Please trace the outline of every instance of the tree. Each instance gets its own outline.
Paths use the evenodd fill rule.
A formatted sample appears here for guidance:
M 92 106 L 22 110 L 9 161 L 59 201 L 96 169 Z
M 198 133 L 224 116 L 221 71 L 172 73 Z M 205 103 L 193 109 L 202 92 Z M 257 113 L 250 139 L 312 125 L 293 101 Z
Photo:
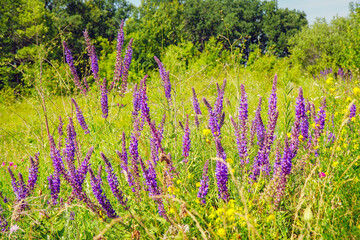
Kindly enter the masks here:
M 165 1 L 146 1 L 138 8 L 134 12 L 131 18 L 126 23 L 126 36 L 134 39 L 133 47 L 135 64 L 139 68 L 147 70 L 148 69 L 155 66 L 154 56 L 160 56 L 162 50 L 166 48 L 167 46 L 181 42 L 184 37 L 182 30 L 184 21 L 182 13 L 183 9 L 183 5 L 176 0 L 167 2 Z

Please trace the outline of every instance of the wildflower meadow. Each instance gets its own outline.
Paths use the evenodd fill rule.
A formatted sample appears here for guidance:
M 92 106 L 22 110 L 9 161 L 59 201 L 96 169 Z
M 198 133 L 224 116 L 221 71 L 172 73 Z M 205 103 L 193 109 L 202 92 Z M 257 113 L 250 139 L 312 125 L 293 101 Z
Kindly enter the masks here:
M 111 77 L 103 74 L 96 43 L 84 28 L 84 58 L 88 59 L 90 68 L 88 74 L 78 74 L 81 68 L 72 55 L 71 46 L 66 41 L 62 41 L 66 74 L 64 83 L 68 90 L 62 95 L 54 95 L 45 88 L 40 74 L 34 84 L 36 90 L 32 96 L 24 96 L 12 104 L 0 106 L 1 139 L 0 194 L 0 226 L 2 239 L 360 239 L 360 181 L 360 142 L 358 102 L 360 98 L 359 75 L 347 69 L 329 67 L 313 75 L 303 74 L 295 81 L 284 67 L 279 72 L 276 68 L 269 75 L 235 64 L 241 52 L 230 52 L 229 64 L 213 71 L 214 75 L 209 77 L 204 70 L 195 72 L 184 68 L 170 57 L 150 56 L 158 70 L 141 73 L 135 80 L 129 81 L 136 39 L 125 40 L 123 20 L 116 36 L 116 54 Z

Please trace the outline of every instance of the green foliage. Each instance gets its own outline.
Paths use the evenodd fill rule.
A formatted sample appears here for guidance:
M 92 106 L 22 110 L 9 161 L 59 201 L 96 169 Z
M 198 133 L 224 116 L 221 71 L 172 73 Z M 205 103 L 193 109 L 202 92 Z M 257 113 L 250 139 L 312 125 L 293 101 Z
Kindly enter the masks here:
M 248 55 L 253 45 L 259 45 L 263 51 L 274 45 L 276 46 L 275 51 L 277 55 L 284 56 L 288 54 L 287 44 L 287 39 L 307 24 L 304 13 L 298 11 L 278 8 L 276 1 L 242 0 L 243 1 L 226 0 L 220 1 L 208 0 L 204 1 L 200 0 L 189 0 L 184 3 L 185 30 L 190 40 L 194 43 L 200 43 L 201 47 L 204 48 L 204 43 L 212 37 L 224 37 L 230 41 L 230 44 L 222 38 L 227 48 L 238 39 L 247 38 L 245 53 Z
M 130 38 L 134 39 L 133 50 L 134 48 L 134 63 L 133 67 L 137 70 L 142 69 L 146 70 L 155 66 L 154 56 L 159 56 L 164 49 L 170 45 L 179 43 L 184 37 L 182 32 L 184 19 L 182 14 L 183 6 L 176 0 L 167 2 L 159 1 L 146 1 L 138 8 L 134 12 L 131 18 L 126 22 L 126 35 Z
M 316 74 L 323 69 L 330 66 L 335 68 L 342 65 L 343 55 L 341 47 L 339 47 L 339 43 L 348 41 L 352 41 L 347 36 L 347 30 L 349 23 L 349 19 L 340 17 L 332 20 L 331 24 L 326 23 L 325 19 L 319 19 L 310 27 L 306 27 L 292 38 L 289 43 L 291 46 L 292 59 L 295 64 L 299 64 L 304 68 L 308 69 L 311 74 Z
M 360 60 L 360 49 L 359 45 L 360 37 L 360 7 L 357 3 L 357 5 L 351 5 L 351 12 L 349 22 L 347 26 L 346 33 L 346 39 L 340 43 L 340 47 L 342 50 L 343 57 L 342 65 L 347 69 L 351 69 L 354 71 L 359 72 Z

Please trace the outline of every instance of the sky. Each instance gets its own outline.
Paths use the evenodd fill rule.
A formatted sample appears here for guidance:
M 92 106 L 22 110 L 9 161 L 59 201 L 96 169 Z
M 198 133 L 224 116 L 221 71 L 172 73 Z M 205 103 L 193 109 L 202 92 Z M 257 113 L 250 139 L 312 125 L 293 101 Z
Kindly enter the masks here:
M 329 23 L 334 16 L 347 16 L 349 13 L 349 4 L 353 0 L 278 0 L 278 5 L 282 8 L 295 9 L 303 11 L 306 13 L 309 24 L 313 23 L 317 17 L 324 17 Z M 129 0 L 132 3 L 136 6 L 140 6 L 141 0 Z

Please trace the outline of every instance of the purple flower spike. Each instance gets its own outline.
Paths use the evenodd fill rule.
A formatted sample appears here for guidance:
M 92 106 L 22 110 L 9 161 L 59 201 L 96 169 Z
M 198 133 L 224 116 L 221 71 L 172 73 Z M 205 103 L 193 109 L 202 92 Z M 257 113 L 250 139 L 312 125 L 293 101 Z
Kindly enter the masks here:
M 164 86 L 165 94 L 165 96 L 170 104 L 171 101 L 171 83 L 169 77 L 169 71 L 166 71 L 166 70 L 162 62 L 155 56 L 154 58 L 158 65 L 159 69 L 160 76 L 163 82 Z
M 132 47 L 133 39 L 131 39 L 128 45 L 125 56 L 122 69 L 121 68 L 122 81 L 120 93 L 121 94 L 119 95 L 123 97 L 127 88 L 127 81 L 129 68 L 132 60 L 132 52 L 133 54 Z
M 5 232 L 9 230 L 8 222 L 7 221 L 3 214 L 3 210 L 0 205 L 0 228 L 2 232 Z
M 26 196 L 26 188 L 24 183 L 19 180 L 19 181 L 17 180 L 12 171 L 10 167 L 8 167 L 8 171 L 10 175 L 11 179 L 11 184 L 15 195 L 17 200 L 19 201 L 25 198 Z
M 139 176 L 138 168 L 137 167 L 139 159 L 138 148 L 138 140 L 135 134 L 133 133 L 132 132 L 131 137 L 129 149 L 129 151 L 131 158 L 131 162 L 134 169 L 134 173 L 138 176 Z
M 80 166 L 77 171 L 77 183 L 80 189 L 82 190 L 82 185 L 85 179 L 85 178 L 90 166 L 90 159 L 94 149 L 94 147 L 91 147 L 86 155 L 86 156 Z
M 241 84 L 241 97 L 239 109 L 239 120 L 240 134 L 240 138 L 238 142 L 238 148 L 240 159 L 241 159 L 241 163 L 244 164 L 246 159 L 246 164 L 247 162 L 248 164 L 247 155 L 248 157 L 247 148 L 247 133 L 248 129 L 247 125 L 248 117 L 248 109 L 247 96 L 245 90 L 245 88 L 243 84 Z
M 147 186 L 146 190 L 149 192 L 149 196 L 152 197 L 160 195 L 160 192 L 157 183 L 157 177 L 156 172 L 153 166 L 149 160 L 148 163 L 148 168 L 146 168 L 144 163 L 140 157 L 140 163 L 143 173 L 144 179 L 145 177 L 145 182 Z M 162 199 L 163 198 L 156 198 L 153 200 L 157 203 L 159 215 L 167 219 L 167 217 Z
M 88 53 L 89 59 L 90 57 L 91 68 L 94 78 L 98 83 L 99 74 L 98 76 L 98 73 L 99 70 L 98 65 L 98 60 L 96 54 L 95 48 L 94 45 L 91 44 L 91 40 L 86 29 L 85 30 L 84 32 L 83 32 L 87 48 L 86 46 L 86 48 Z
M 314 116 L 315 125 L 314 134 L 314 144 L 316 144 L 319 138 L 323 131 L 325 123 L 326 118 L 326 114 L 325 110 L 326 106 L 326 98 L 324 98 L 319 109 L 317 113 L 318 114 Z
M 109 218 L 115 218 L 118 216 L 117 215 L 110 202 L 107 198 L 101 187 L 101 182 L 94 174 L 90 166 L 89 170 L 91 178 L 90 182 L 93 192 L 94 195 L 103 209 L 106 213 Z
M 274 138 L 274 133 L 279 113 L 277 109 L 277 97 L 276 93 L 277 87 L 277 75 L 275 75 L 272 88 L 272 92 L 269 98 L 268 117 L 268 123 L 264 141 L 260 148 L 256 157 L 254 161 L 253 168 L 253 173 L 249 176 L 252 180 L 256 181 L 261 171 L 265 172 L 269 176 L 270 172 L 269 156 L 271 148 Z
M 133 90 L 133 109 L 134 109 L 132 113 L 133 116 L 137 117 L 139 113 L 141 105 L 141 92 L 139 88 L 138 90 L 138 86 L 136 83 Z
M 269 105 L 268 112 L 269 120 L 274 117 L 277 111 L 277 97 L 276 93 L 277 89 L 277 75 L 276 73 L 273 81 L 272 90 L 271 94 L 269 98 Z
M 200 109 L 199 103 L 197 97 L 196 93 L 194 88 L 192 86 L 193 98 L 193 104 L 194 110 L 197 115 L 201 115 L 202 113 Z
M 136 135 L 134 134 L 136 133 L 132 133 L 131 136 L 129 149 L 129 153 L 131 157 L 131 162 L 132 176 L 135 181 L 135 188 L 132 190 L 138 195 L 141 188 L 139 178 L 140 178 L 139 167 L 138 168 L 139 161 L 138 144 L 138 140 Z
M 86 123 L 83 115 L 81 110 L 75 100 L 73 98 L 71 99 L 73 104 L 74 104 L 76 111 L 77 119 L 80 125 L 83 129 L 85 132 L 85 134 L 88 134 L 89 132 L 88 127 Z
M 84 91 L 83 91 L 86 96 L 86 94 L 89 90 L 90 92 L 90 88 L 88 84 L 86 76 L 84 76 L 83 81 L 84 87 L 85 85 Z
M 189 118 L 187 114 L 187 119 L 184 131 L 183 142 L 183 150 L 184 162 L 186 163 L 188 162 L 188 158 L 191 144 L 190 135 L 189 122 Z
M 226 165 L 223 161 L 227 161 L 226 160 L 226 154 L 223 147 L 222 146 L 221 141 L 219 137 L 215 137 L 215 143 L 217 154 L 217 158 L 223 159 L 222 160 L 222 161 L 217 160 L 215 172 L 218 188 L 218 197 L 226 201 L 228 200 L 229 196 L 227 184 L 228 180 L 228 170 Z
M 30 162 L 29 175 L 27 187 L 27 192 L 28 194 L 32 192 L 34 190 L 36 183 L 38 179 L 39 158 L 39 153 L 36 153 L 35 156 L 35 161 L 30 155 Z
M 122 61 L 122 57 L 121 55 L 123 46 L 124 38 L 124 33 L 123 28 L 124 24 L 124 20 L 122 20 L 120 27 L 118 31 L 116 53 L 116 60 L 115 64 L 114 77 L 113 82 L 111 88 L 112 89 L 114 85 L 118 82 L 122 76 L 122 72 L 123 66 Z
M 219 193 L 218 194 L 219 198 L 220 198 L 226 201 L 228 200 L 229 196 L 227 185 L 228 179 L 228 171 L 227 167 L 223 162 L 219 161 L 217 161 L 215 173 L 216 176 Z
M 122 150 L 121 155 L 120 159 L 121 157 L 121 163 L 122 161 L 121 166 L 124 171 L 125 166 L 129 165 L 128 164 L 127 152 L 126 147 L 126 137 L 125 132 L 123 132 L 122 137 Z
M 226 164 L 222 161 L 226 161 L 226 154 L 222 146 L 221 141 L 221 127 L 224 120 L 222 112 L 222 106 L 224 94 L 224 90 L 226 85 L 226 81 L 225 79 L 221 90 L 217 83 L 218 96 L 213 109 L 208 101 L 204 97 L 203 100 L 205 104 L 208 109 L 209 115 L 209 126 L 212 132 L 215 142 L 216 149 L 217 153 L 217 158 L 221 159 L 223 160 L 217 160 L 216 168 L 215 173 L 217 181 L 218 189 L 218 194 L 219 198 L 224 199 L 222 200 L 228 201 L 229 195 L 227 186 L 228 178 L 228 170 Z
M 282 159 L 281 160 L 281 170 L 284 175 L 288 175 L 291 173 L 292 163 L 293 154 L 289 145 L 287 137 L 285 139 L 285 146 Z
M 208 168 L 209 164 L 209 160 L 207 160 L 205 164 L 203 169 L 203 173 L 202 178 L 200 182 L 200 185 L 197 196 L 201 200 L 202 204 L 206 204 L 206 197 L 208 192 L 209 186 Z
M 83 91 L 83 88 L 80 82 L 79 75 L 78 77 L 77 73 L 73 60 L 73 56 L 72 58 L 71 52 L 67 45 L 65 41 L 63 41 L 63 44 L 66 61 L 68 64 L 70 68 L 70 70 L 72 74 L 74 82 L 77 88 Z
M 308 127 L 309 129 L 308 117 L 306 113 L 305 102 L 305 100 L 303 96 L 303 92 L 301 86 L 299 89 L 299 95 L 297 99 L 296 100 L 296 105 L 295 109 L 296 113 L 296 119 L 299 119 L 300 121 L 300 132 L 304 139 L 308 139 Z
M 260 96 L 258 107 L 257 107 L 254 119 L 253 119 L 250 131 L 250 143 L 253 144 L 255 134 L 257 134 L 258 141 L 257 144 L 261 147 L 263 142 L 265 133 L 265 129 L 261 118 L 261 109 L 262 99 Z
M 216 83 L 218 94 L 218 96 L 214 105 L 214 113 L 216 117 L 218 124 L 220 124 L 221 120 L 222 113 L 223 109 L 223 102 L 225 91 L 226 84 L 227 82 L 225 78 L 223 82 L 222 88 L 221 89 L 218 83 Z
M 124 197 L 123 192 L 119 190 L 119 183 L 118 179 L 115 174 L 113 168 L 111 164 L 104 154 L 102 153 L 101 152 L 101 156 L 105 163 L 105 166 L 107 174 L 107 179 L 112 192 L 118 201 L 125 209 L 126 211 L 128 208 L 127 203 L 127 199 Z
M 62 120 L 61 116 L 59 116 L 59 122 L 58 131 L 60 138 L 63 134 L 63 126 L 64 124 Z
M 356 105 L 354 104 L 352 104 L 350 108 L 350 117 L 349 115 L 350 119 L 351 119 L 356 116 Z
M 57 200 L 60 192 L 60 187 L 61 183 L 60 178 L 58 174 L 59 173 L 54 173 L 54 174 L 49 176 L 48 178 L 48 182 L 51 195 L 52 204 L 55 205 L 57 204 Z
M 106 119 L 108 116 L 108 94 L 106 78 L 104 78 L 103 83 L 101 87 L 101 105 L 102 113 L 102 117 Z
M 208 102 L 204 97 L 203 100 L 208 109 L 209 113 L 209 126 L 214 137 L 220 137 L 220 126 L 217 120 L 216 114 L 213 110 L 209 102 Z
M 62 157 L 54 142 L 54 140 L 52 136 L 49 137 L 50 143 L 50 147 L 51 151 L 50 154 L 53 164 L 55 172 L 59 175 L 63 174 L 66 175 L 65 170 L 64 164 L 62 158 Z
M 124 148 L 122 153 L 121 153 L 118 151 L 116 151 L 116 152 L 119 157 L 121 161 L 121 165 L 124 174 L 127 179 L 129 186 L 132 187 L 132 191 L 135 192 L 135 188 L 134 187 L 135 185 L 133 177 L 130 171 L 129 171 L 127 159 L 126 147 L 124 151 Z
M 140 98 L 140 105 L 141 115 L 143 122 L 147 122 L 151 121 L 150 116 L 150 110 L 147 103 L 148 99 L 146 91 L 147 91 L 146 81 L 148 76 L 146 75 L 145 75 L 141 82 L 139 90 Z
M 67 127 L 67 135 L 65 147 L 65 151 L 66 155 L 65 156 L 67 160 L 73 163 L 75 160 L 75 140 L 76 134 L 72 127 L 72 120 L 73 119 L 69 118 L 69 123 Z

